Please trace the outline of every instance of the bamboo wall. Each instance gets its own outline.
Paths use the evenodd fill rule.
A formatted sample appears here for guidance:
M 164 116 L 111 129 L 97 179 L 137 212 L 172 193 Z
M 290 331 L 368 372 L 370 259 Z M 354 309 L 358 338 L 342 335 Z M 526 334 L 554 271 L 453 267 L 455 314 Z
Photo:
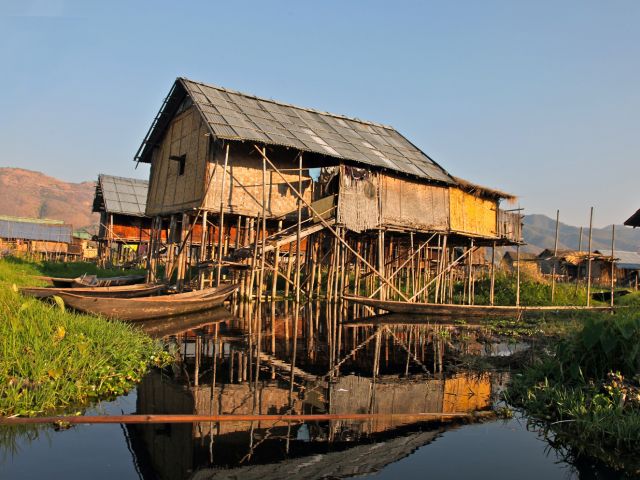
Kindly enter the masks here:
M 450 227 L 452 232 L 461 233 L 486 237 L 496 237 L 497 233 L 497 202 L 493 200 L 489 200 L 478 197 L 465 192 L 457 188 L 453 187 L 449 189 L 450 205 Z
M 262 214 L 263 185 L 263 160 L 259 153 L 250 145 L 232 143 L 229 147 L 229 157 L 224 189 L 224 196 L 222 200 L 224 169 L 226 147 L 217 148 L 207 170 L 207 177 L 212 179 L 203 203 L 205 210 L 219 212 L 221 199 L 226 213 L 238 214 L 255 217 Z M 280 175 L 267 164 L 266 181 L 266 212 L 268 218 L 280 217 L 286 214 L 294 212 L 297 208 L 296 196 Z M 282 173 L 285 178 L 297 189 L 298 185 L 298 164 L 294 152 L 279 148 L 276 152 L 267 152 L 268 157 Z M 303 195 L 306 201 L 311 202 L 312 198 L 311 179 L 307 170 L 303 170 L 302 175 Z
M 386 174 L 380 176 L 381 202 L 381 222 L 384 227 L 401 227 L 429 231 L 446 231 L 449 227 L 449 198 L 447 187 L 425 184 L 419 181 L 396 177 Z
M 378 227 L 379 223 L 379 202 L 378 198 L 379 186 L 379 179 L 378 174 L 371 172 L 359 179 L 350 174 L 351 170 L 350 168 L 342 166 L 340 170 L 340 182 L 338 213 L 338 222 L 344 225 L 350 230 L 357 232 L 373 229 Z
M 159 146 L 154 152 L 151 169 L 146 211 L 147 216 L 165 215 L 200 207 L 204 192 L 206 164 L 209 142 L 208 130 L 196 109 L 192 106 L 177 115 L 171 122 Z M 179 162 L 168 157 L 186 155 L 184 173 L 179 175 Z

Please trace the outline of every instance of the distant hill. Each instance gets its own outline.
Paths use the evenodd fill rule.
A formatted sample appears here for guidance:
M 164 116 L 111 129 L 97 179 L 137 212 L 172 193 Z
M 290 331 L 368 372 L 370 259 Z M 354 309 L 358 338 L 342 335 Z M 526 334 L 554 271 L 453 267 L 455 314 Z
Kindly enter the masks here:
M 545 248 L 553 249 L 555 238 L 555 220 L 544 215 L 534 214 L 524 216 L 524 240 L 528 244 L 525 250 L 537 254 Z M 634 229 L 621 225 L 616 225 L 615 234 L 615 248 L 624 251 L 640 251 L 640 229 Z M 560 222 L 558 249 L 578 249 L 579 241 L 579 227 L 568 225 Z M 592 235 L 592 250 L 601 249 L 610 252 L 611 244 L 611 225 L 603 228 L 594 228 Z M 588 225 L 583 228 L 583 239 L 582 246 L 585 251 L 588 245 Z
M 18 168 L 9 168 L 1 167 L 0 172 L 0 214 L 5 215 L 53 219 L 62 220 L 73 225 L 74 229 L 89 228 L 95 228 L 99 222 L 99 215 L 91 213 L 95 183 L 90 181 L 79 183 L 71 183 L 56 179 L 39 172 Z

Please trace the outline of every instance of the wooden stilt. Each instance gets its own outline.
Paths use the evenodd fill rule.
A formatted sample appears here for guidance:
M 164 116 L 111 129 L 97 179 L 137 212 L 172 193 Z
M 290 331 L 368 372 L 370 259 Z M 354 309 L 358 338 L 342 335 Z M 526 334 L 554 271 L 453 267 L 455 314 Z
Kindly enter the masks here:
M 229 143 L 226 144 L 225 156 L 222 179 L 221 192 L 219 216 L 219 226 L 218 249 L 218 262 L 216 276 L 216 286 L 219 286 L 221 281 L 221 277 L 223 253 L 223 247 L 222 249 L 223 241 L 224 219 L 225 193 L 226 178 L 229 154 Z
M 587 306 L 590 306 L 591 300 L 591 294 L 592 272 L 592 239 L 593 217 L 593 212 L 595 208 L 591 207 L 590 214 L 589 232 L 588 245 L 588 255 L 587 278 L 587 298 L 586 302 Z
M 554 259 L 552 267 L 552 278 L 551 301 L 553 305 L 555 298 L 556 271 L 557 259 L 558 242 L 559 230 L 559 210 L 557 210 L 556 221 L 555 237 L 554 250 Z

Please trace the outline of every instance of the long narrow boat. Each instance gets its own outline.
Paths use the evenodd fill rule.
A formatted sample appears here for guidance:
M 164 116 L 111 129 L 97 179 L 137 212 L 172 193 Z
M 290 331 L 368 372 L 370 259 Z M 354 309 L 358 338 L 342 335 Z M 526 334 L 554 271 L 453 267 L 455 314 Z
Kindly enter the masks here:
M 84 275 L 74 278 L 55 277 L 41 276 L 37 278 L 50 282 L 54 287 L 63 288 L 105 287 L 110 287 L 130 285 L 142 283 L 146 279 L 145 275 L 133 275 L 99 278 L 94 275 Z
M 152 283 L 110 287 L 92 287 L 70 288 L 44 287 L 24 287 L 19 290 L 22 294 L 38 298 L 45 298 L 64 293 L 69 293 L 92 297 L 134 298 L 154 295 L 162 292 L 166 289 L 166 285 L 159 285 Z
M 92 297 L 65 292 L 61 292 L 59 296 L 63 299 L 66 305 L 78 311 L 99 315 L 114 319 L 134 322 L 197 312 L 208 310 L 220 305 L 238 288 L 238 284 L 224 286 L 186 293 L 167 295 L 154 297 L 134 298 Z
M 612 311 L 611 307 L 562 306 L 506 306 L 472 305 L 441 304 L 397 301 L 387 301 L 358 296 L 350 296 L 346 295 L 342 298 L 347 301 L 394 313 L 438 316 L 439 315 L 469 317 L 514 317 L 524 313 L 545 312 L 588 311 Z

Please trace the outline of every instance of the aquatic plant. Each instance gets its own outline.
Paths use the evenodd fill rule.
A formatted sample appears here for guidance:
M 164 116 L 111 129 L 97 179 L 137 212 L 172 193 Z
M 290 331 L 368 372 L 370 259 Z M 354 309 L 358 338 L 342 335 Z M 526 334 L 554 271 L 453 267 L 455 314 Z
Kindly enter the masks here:
M 38 281 L 29 275 L 41 272 L 36 264 L 11 262 L 3 258 L 0 262 L 0 415 L 33 415 L 85 405 L 92 400 L 123 394 L 139 381 L 151 365 L 164 365 L 170 358 L 161 345 L 130 325 L 66 311 L 61 303 L 46 304 L 37 300 L 24 297 L 18 293 L 17 285 L 34 284 Z
M 507 394 L 512 403 L 525 409 L 531 416 L 535 424 L 555 437 L 554 442 L 565 445 L 578 454 L 589 454 L 617 468 L 640 469 L 640 464 L 635 454 L 640 450 L 640 313 L 634 309 L 614 315 L 592 314 L 585 319 L 583 328 L 571 335 L 558 341 L 553 348 L 514 378 Z

